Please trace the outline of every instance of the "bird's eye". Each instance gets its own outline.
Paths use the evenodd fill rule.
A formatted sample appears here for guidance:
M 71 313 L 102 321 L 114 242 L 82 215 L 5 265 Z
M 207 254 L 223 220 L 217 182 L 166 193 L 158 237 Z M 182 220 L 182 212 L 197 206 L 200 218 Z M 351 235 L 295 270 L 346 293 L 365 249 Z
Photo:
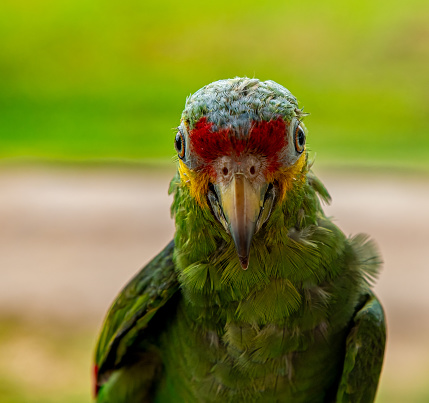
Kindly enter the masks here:
M 180 130 L 179 130 L 176 135 L 175 138 L 175 148 L 177 152 L 180 159 L 183 159 L 185 155 L 185 142 L 184 137 Z
M 305 133 L 303 129 L 300 125 L 297 125 L 296 130 L 295 128 L 294 138 L 295 148 L 297 152 L 301 154 L 303 152 L 305 144 Z

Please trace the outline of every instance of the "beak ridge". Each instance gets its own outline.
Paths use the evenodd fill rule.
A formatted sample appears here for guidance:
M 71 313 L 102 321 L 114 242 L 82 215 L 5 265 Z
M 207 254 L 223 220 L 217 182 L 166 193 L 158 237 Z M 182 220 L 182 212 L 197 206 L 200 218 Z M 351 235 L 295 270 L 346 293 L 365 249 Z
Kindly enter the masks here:
M 220 201 L 229 231 L 233 239 L 241 266 L 245 270 L 248 268 L 251 243 L 256 229 L 256 225 L 263 203 L 264 196 L 267 186 L 265 185 L 254 187 L 243 173 L 235 173 L 229 185 L 217 185 Z

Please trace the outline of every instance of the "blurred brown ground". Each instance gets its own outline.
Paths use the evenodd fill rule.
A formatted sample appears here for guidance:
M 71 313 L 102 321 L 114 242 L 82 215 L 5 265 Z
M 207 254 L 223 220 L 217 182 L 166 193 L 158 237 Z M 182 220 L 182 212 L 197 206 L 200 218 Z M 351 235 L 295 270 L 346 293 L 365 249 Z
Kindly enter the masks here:
M 28 166 L 3 166 L 0 170 L 0 322 L 10 318 L 23 322 L 16 329 L 30 334 L 34 324 L 49 323 L 49 329 L 65 328 L 72 339 L 74 329 L 86 329 L 91 340 L 84 345 L 81 358 L 73 376 L 80 373 L 82 386 L 89 387 L 90 350 L 104 315 L 112 300 L 128 279 L 172 238 L 175 229 L 169 211 L 171 200 L 167 193 L 168 183 L 174 171 L 173 163 L 171 169 L 151 170 L 138 168 L 110 167 L 87 168 Z M 347 171 L 316 171 L 333 196 L 332 206 L 326 206 L 325 210 L 347 234 L 368 233 L 378 242 L 385 264 L 375 289 L 385 308 L 389 327 L 387 352 L 379 397 L 380 401 L 423 401 L 411 396 L 429 396 L 427 382 L 429 370 L 429 307 L 427 249 L 429 242 L 429 179 L 414 175 L 382 174 L 358 174 Z M 44 360 L 37 356 L 37 347 L 19 345 L 16 336 L 8 347 L 8 356 L 2 358 L 4 367 L 7 359 L 27 367 L 27 377 L 36 376 Z M 55 371 L 55 363 L 45 362 L 48 367 Z M 32 358 L 35 363 L 32 368 L 28 363 Z

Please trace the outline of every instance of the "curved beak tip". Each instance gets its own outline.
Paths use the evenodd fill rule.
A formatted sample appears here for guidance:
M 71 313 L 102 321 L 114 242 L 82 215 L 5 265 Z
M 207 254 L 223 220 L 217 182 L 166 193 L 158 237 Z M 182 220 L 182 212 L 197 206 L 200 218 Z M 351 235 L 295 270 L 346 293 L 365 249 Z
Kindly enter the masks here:
M 249 262 L 249 257 L 247 256 L 239 256 L 239 260 L 242 268 L 243 270 L 247 270 Z

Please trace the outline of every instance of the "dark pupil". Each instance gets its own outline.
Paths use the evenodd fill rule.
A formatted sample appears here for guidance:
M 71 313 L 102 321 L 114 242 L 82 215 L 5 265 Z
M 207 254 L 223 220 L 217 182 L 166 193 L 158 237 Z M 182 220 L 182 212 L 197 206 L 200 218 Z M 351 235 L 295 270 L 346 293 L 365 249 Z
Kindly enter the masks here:
M 305 141 L 305 137 L 304 132 L 300 129 L 298 133 L 298 144 L 301 146 L 303 146 Z
M 175 140 L 175 144 L 177 152 L 180 153 L 182 150 L 182 140 L 180 134 L 177 134 Z

